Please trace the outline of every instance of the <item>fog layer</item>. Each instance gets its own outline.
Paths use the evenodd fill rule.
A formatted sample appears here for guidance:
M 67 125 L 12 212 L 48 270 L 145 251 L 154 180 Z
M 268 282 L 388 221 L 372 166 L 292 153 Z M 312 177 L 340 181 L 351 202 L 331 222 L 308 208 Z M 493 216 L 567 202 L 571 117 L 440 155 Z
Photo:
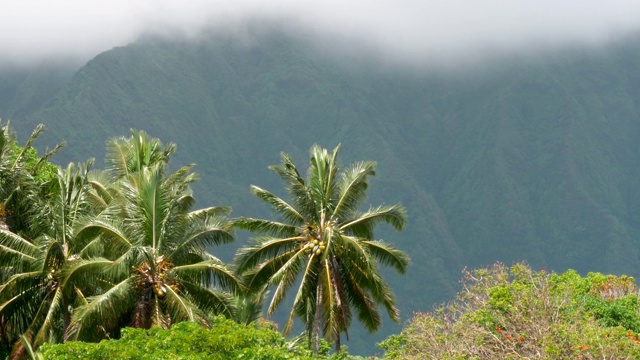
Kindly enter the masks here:
M 10 1 L 3 3 L 3 20 L 0 24 L 0 64 L 26 64 L 54 59 L 72 59 L 84 61 L 112 47 L 124 45 L 149 32 L 190 37 L 196 37 L 203 29 L 214 28 L 220 31 L 238 28 L 252 19 L 264 19 L 280 24 L 286 29 L 295 33 L 334 39 L 342 43 L 360 44 L 383 57 L 402 62 L 452 62 L 493 53 L 523 53 L 534 49 L 572 45 L 598 45 L 635 31 L 640 25 L 640 2 L 628 0 L 597 1 L 593 0 L 484 0 L 462 0 L 348 1 L 236 0 L 228 2 L 195 0 L 186 1 L 168 0 L 125 0 L 99 1 L 61 0 L 53 2 L 34 0 Z

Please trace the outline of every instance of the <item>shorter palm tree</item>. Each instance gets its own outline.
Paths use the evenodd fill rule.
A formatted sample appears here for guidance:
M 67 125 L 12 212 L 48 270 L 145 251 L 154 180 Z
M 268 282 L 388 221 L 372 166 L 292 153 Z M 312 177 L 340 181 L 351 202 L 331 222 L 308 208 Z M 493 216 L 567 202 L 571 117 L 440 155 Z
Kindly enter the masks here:
M 283 153 L 281 165 L 269 167 L 279 173 L 293 202 L 291 204 L 270 192 L 256 186 L 251 187 L 253 193 L 269 205 L 281 219 L 277 221 L 249 218 L 238 218 L 235 223 L 241 228 L 266 235 L 255 238 L 253 244 L 239 249 L 236 258 L 237 270 L 244 275 L 249 288 L 260 289 L 265 286 L 276 287 L 266 315 L 271 315 L 282 302 L 287 291 L 300 280 L 284 332 L 290 332 L 296 316 L 304 322 L 314 352 L 318 353 L 318 341 L 321 334 L 340 348 L 340 335 L 343 331 L 347 337 L 354 308 L 359 320 L 371 331 L 377 330 L 381 323 L 378 306 L 384 307 L 392 320 L 399 321 L 399 315 L 392 292 L 379 273 L 378 264 L 390 265 L 401 273 L 405 272 L 409 262 L 407 255 L 382 241 L 374 239 L 374 229 L 378 223 L 388 223 L 398 230 L 402 229 L 406 220 L 405 209 L 400 205 L 370 207 L 366 212 L 357 209 L 365 198 L 368 177 L 374 175 L 375 162 L 357 162 L 341 172 L 337 159 L 339 147 L 330 152 L 315 145 L 310 150 L 310 166 L 305 180 L 301 177 L 290 157 Z
M 157 326 L 168 328 L 174 323 L 187 320 L 206 323 L 210 313 L 232 316 L 233 312 L 231 292 L 240 291 L 240 284 L 232 269 L 207 251 L 207 247 L 233 241 L 232 224 L 227 218 L 228 208 L 214 207 L 190 211 L 194 202 L 189 185 L 197 177 L 190 171 L 192 166 L 186 166 L 165 177 L 166 162 L 152 162 L 129 171 L 113 172 L 117 175 L 112 186 L 117 187 L 118 191 L 109 191 L 94 183 L 94 189 L 102 188 L 102 193 L 112 196 L 101 214 L 78 227 L 76 236 L 84 245 L 84 256 L 69 272 L 76 274 L 100 274 L 93 277 L 94 288 L 84 292 L 95 294 L 74 312 L 69 335 L 79 340 L 93 340 L 117 335 L 120 328 L 126 326 L 146 328 Z

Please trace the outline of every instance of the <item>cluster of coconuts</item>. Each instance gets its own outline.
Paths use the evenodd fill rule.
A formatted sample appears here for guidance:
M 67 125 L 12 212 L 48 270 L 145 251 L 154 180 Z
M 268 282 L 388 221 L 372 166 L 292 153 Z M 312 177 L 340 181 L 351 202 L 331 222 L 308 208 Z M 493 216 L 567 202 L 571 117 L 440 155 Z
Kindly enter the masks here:
M 155 283 L 153 286 L 153 290 L 156 295 L 160 298 L 163 298 L 166 294 L 166 289 L 162 283 Z
M 321 255 L 324 250 L 325 250 L 326 246 L 325 242 L 314 239 L 313 241 L 309 241 L 305 246 L 305 252 L 308 253 L 314 254 Z

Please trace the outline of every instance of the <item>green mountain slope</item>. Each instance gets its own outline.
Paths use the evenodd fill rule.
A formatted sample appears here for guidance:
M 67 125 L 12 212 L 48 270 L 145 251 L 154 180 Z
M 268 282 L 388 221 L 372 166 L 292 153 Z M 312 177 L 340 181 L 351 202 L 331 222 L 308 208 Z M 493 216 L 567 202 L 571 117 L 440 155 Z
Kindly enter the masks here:
M 249 44 L 233 38 L 214 37 L 196 42 L 176 42 L 148 39 L 103 53 L 78 70 L 62 87 L 52 86 L 48 96 L 24 96 L 21 104 L 0 92 L 0 112 L 26 130 L 41 122 L 50 129 L 41 139 L 50 146 L 64 139 L 70 144 L 57 158 L 59 163 L 103 157 L 105 140 L 111 136 L 127 135 L 130 128 L 143 129 L 155 137 L 178 143 L 177 164 L 196 162 L 202 179 L 195 187 L 200 204 L 232 205 L 235 215 L 268 216 L 267 209 L 249 194 L 249 183 L 279 190 L 279 179 L 266 168 L 278 162 L 280 150 L 291 154 L 301 166 L 307 161 L 307 150 L 314 142 L 330 148 L 341 142 L 345 163 L 363 159 L 378 160 L 379 168 L 370 190 L 371 203 L 400 201 L 409 209 L 409 227 L 400 235 L 386 229 L 379 235 L 411 254 L 413 263 L 406 277 L 389 276 L 405 318 L 453 295 L 462 266 L 478 267 L 498 261 L 526 260 L 534 267 L 635 274 L 639 265 L 640 198 L 636 190 L 640 182 L 638 134 L 640 130 L 640 41 L 632 40 L 596 51 L 574 49 L 519 59 L 504 59 L 496 64 L 439 74 L 383 67 L 356 57 L 338 59 L 323 55 L 314 48 L 278 34 L 262 35 Z M 349 346 L 361 349 L 399 327 L 388 326 L 372 340 L 356 336 Z M 32 83 L 17 80 L 24 94 L 36 93 L 39 76 L 32 74 Z M 223 258 L 230 259 L 237 246 L 227 246 Z M 240 234 L 238 242 L 246 241 L 246 234 Z

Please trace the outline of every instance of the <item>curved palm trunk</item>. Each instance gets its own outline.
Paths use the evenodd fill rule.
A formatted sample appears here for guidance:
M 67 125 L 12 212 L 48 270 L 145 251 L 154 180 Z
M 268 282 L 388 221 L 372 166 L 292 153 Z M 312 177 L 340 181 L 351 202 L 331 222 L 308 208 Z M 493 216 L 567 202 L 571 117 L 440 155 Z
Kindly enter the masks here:
M 319 351 L 319 344 L 320 334 L 321 328 L 320 330 L 322 319 L 322 288 L 320 283 L 318 283 L 316 289 L 316 304 L 312 330 L 313 334 L 312 335 L 313 339 L 312 350 L 315 355 L 318 355 Z

